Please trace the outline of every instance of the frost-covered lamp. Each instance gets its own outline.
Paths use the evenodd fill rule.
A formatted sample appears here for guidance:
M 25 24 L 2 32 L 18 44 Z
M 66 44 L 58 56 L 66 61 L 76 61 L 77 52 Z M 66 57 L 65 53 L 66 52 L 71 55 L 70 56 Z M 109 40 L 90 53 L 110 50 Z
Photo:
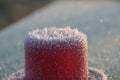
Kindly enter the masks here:
M 72 29 L 68 27 L 66 28 L 45 28 L 41 30 L 37 29 L 30 32 L 25 40 L 25 72 L 22 70 L 16 73 L 9 77 L 9 80 L 18 80 L 17 77 L 21 78 L 24 80 L 91 80 L 97 79 L 95 80 L 107 80 L 106 76 L 102 73 L 97 70 L 88 67 L 88 52 L 87 47 L 88 49 L 87 43 L 87 39 L 86 35 L 80 32 L 76 29 Z

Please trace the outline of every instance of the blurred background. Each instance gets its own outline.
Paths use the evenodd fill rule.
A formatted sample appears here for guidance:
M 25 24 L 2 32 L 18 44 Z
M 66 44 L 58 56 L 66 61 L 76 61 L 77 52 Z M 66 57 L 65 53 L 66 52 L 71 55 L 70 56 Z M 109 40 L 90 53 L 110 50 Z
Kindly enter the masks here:
M 0 0 L 0 30 L 4 29 L 8 25 L 12 23 L 25 16 L 40 8 L 41 8 L 50 3 L 55 0 Z

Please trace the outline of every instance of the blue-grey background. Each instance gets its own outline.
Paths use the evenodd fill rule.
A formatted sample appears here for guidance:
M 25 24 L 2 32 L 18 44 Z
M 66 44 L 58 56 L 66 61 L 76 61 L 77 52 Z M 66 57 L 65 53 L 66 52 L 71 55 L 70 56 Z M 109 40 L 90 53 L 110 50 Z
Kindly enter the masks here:
M 89 58 L 88 63 L 89 61 L 89 66 L 94 67 L 101 70 L 102 71 L 108 76 L 108 80 L 119 80 L 120 78 L 120 3 L 116 1 L 95 1 L 97 2 L 91 1 L 92 2 L 82 1 L 56 1 L 45 7 L 44 8 L 37 11 L 26 17 L 11 25 L 7 28 L 4 30 L 0 32 L 0 80 L 6 80 L 7 77 L 12 73 L 20 69 L 24 68 L 24 39 L 28 32 L 31 31 L 36 28 L 40 28 L 41 29 L 45 27 L 60 27 L 71 26 L 71 28 L 75 28 L 77 27 L 79 31 L 86 33 L 88 37 L 88 45 L 89 49 L 88 52 Z

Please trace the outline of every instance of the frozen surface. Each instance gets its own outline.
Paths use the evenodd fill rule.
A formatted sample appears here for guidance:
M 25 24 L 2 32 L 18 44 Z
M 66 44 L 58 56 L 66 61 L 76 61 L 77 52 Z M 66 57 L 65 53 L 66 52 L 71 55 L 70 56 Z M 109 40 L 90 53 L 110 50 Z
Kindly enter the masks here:
M 120 78 L 120 8 L 120 4 L 119 2 L 109 1 L 86 2 L 86 1 L 81 2 L 77 1 L 73 2 L 72 1 L 68 2 L 66 1 L 60 2 L 62 1 L 58 2 L 55 2 L 48 6 L 47 6 L 41 10 L 39 10 L 35 12 L 27 17 L 19 21 L 14 24 L 10 25 L 10 28 L 8 28 L 0 32 L 0 80 L 6 80 L 5 78 L 10 74 L 22 68 L 24 68 L 24 39 L 27 33 L 32 30 L 36 28 L 38 28 L 42 29 L 42 28 L 47 26 L 49 27 L 54 26 L 59 27 L 69 25 L 70 25 L 72 29 L 77 27 L 79 31 L 83 31 L 86 35 L 87 33 L 88 41 L 89 66 L 94 67 L 103 71 L 108 75 L 108 80 L 119 80 Z
M 17 73 L 13 73 L 9 76 L 8 80 L 25 80 L 25 74 L 24 69 L 22 69 L 16 72 Z
M 96 69 L 90 67 L 89 70 L 89 80 L 107 80 L 107 76 L 102 72 Z M 25 74 L 23 69 L 21 70 L 20 70 L 14 73 L 9 76 L 8 80 L 25 80 Z
M 41 29 L 40 31 L 40 29 L 36 29 L 31 32 L 29 32 L 28 37 L 28 39 L 39 40 L 43 40 L 48 41 L 52 40 L 51 41 L 55 40 L 59 40 L 63 41 L 61 40 L 65 41 L 65 39 L 69 39 L 80 40 L 80 42 L 84 40 L 84 37 L 86 40 L 86 35 L 80 32 L 76 29 L 70 29 L 70 27 L 68 27 L 64 26 L 67 28 L 53 28 L 55 27 Z
M 76 29 L 71 29 L 70 26 L 65 27 L 67 26 L 64 27 L 66 28 L 53 28 L 55 27 L 40 29 L 36 29 L 31 32 L 30 31 L 25 40 L 25 43 L 28 43 L 28 46 L 32 46 L 37 48 L 41 47 L 45 46 L 43 47 L 47 47 L 51 48 L 53 45 L 57 45 L 56 47 L 60 48 L 61 47 L 61 43 L 67 44 L 66 45 L 67 47 L 71 47 L 73 46 L 80 47 L 82 45 L 86 46 L 85 48 L 87 48 L 86 44 L 87 46 L 87 39 L 86 35 L 81 32 L 80 32 Z M 39 45 L 36 45 L 37 44 Z

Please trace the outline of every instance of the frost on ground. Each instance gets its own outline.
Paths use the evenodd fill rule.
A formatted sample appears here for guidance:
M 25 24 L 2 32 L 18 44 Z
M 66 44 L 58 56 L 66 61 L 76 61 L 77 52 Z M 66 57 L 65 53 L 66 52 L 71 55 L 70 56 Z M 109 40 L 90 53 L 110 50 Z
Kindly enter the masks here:
M 19 71 L 17 71 L 17 72 L 12 74 L 9 76 L 8 80 L 25 80 L 25 76 L 24 69 L 23 69 Z
M 107 80 L 106 74 L 105 76 L 104 73 L 98 70 L 93 68 L 89 68 L 89 80 Z M 13 74 L 9 76 L 8 80 L 25 80 L 25 74 L 23 69 L 19 71 L 18 70 L 15 74 L 14 72 Z

